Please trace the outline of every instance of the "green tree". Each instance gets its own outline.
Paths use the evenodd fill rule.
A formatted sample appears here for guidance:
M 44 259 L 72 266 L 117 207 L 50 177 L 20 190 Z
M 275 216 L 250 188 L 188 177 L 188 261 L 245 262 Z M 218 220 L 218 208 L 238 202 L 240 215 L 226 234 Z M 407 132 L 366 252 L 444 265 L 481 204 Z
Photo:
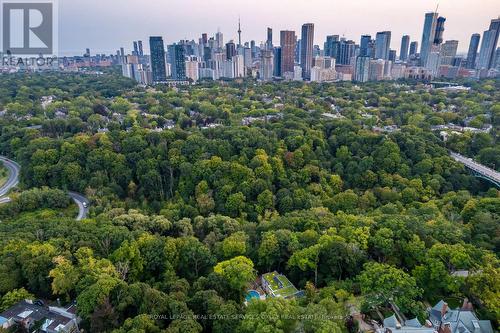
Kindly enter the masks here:
M 361 291 L 364 296 L 364 305 L 368 308 L 375 308 L 387 305 L 389 301 L 393 302 L 400 308 L 402 312 L 415 315 L 419 313 L 420 310 L 416 302 L 422 296 L 422 290 L 417 285 L 415 279 L 403 271 L 393 266 L 379 263 L 370 262 L 365 264 L 363 272 L 359 275 L 358 280 L 360 284 Z
M 2 311 L 2 312 L 6 310 L 20 301 L 27 299 L 29 299 L 33 300 L 35 297 L 33 294 L 29 293 L 26 289 L 22 288 L 18 289 L 15 289 L 6 293 L 3 297 L 1 297 L 0 307 L 0 311 Z
M 256 275 L 253 262 L 249 259 L 243 256 L 240 256 L 224 261 L 218 263 L 214 268 L 214 272 L 219 275 L 226 279 L 229 284 L 233 290 L 241 294 L 241 296 L 247 286 L 251 282 L 255 279 Z
M 282 333 L 296 331 L 298 324 L 298 319 L 302 309 L 293 301 L 286 300 L 281 298 L 269 298 L 264 301 L 251 301 L 247 307 L 245 312 L 246 318 L 242 320 L 238 328 L 237 332 L 244 333 L 249 333 L 282 332 Z
M 235 233 L 223 240 L 222 245 L 222 250 L 225 258 L 231 258 L 236 256 L 245 255 L 247 251 L 247 245 L 248 237 L 245 232 L 241 231 L 236 233 Z

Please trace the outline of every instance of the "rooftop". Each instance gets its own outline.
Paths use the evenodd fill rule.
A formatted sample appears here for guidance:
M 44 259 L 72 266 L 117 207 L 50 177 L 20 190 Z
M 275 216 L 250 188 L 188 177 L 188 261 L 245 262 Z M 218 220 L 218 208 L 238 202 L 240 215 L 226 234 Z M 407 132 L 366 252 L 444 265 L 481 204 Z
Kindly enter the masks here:
M 407 321 L 402 324 L 397 320 L 395 313 L 389 317 L 384 319 L 383 324 L 384 329 L 379 330 L 380 333 L 384 332 L 388 332 L 388 330 L 393 331 L 397 330 L 400 333 L 436 333 L 436 330 L 432 327 L 425 326 L 421 324 L 417 318 L 412 319 Z
M 296 295 L 300 291 L 283 275 L 279 274 L 276 272 L 272 272 L 263 275 L 263 277 L 269 285 L 273 292 L 275 296 L 287 298 Z
M 31 300 L 24 300 L 17 303 L 2 313 L 0 313 L 0 325 L 12 320 L 12 322 L 24 325 L 31 322 L 43 322 L 41 327 L 42 331 L 52 330 L 56 331 L 66 326 L 70 321 L 77 320 L 75 313 L 75 306 L 72 305 L 67 308 L 52 307 L 48 307 L 33 303 Z
M 429 309 L 429 320 L 436 326 L 443 324 L 449 327 L 451 333 L 493 333 L 493 329 L 490 320 L 479 320 L 478 318 L 472 310 L 466 303 L 462 308 L 458 308 L 453 310 L 449 308 L 447 303 L 442 300 L 433 307 Z

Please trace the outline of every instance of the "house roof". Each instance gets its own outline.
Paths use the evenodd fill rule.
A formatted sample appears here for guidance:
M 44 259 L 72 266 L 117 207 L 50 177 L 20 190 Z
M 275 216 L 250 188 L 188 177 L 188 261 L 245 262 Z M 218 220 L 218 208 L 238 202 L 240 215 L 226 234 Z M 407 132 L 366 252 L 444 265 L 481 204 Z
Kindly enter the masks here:
M 4 317 L 8 319 L 12 319 L 17 322 L 22 321 L 28 318 L 38 321 L 44 318 L 48 315 L 49 311 L 45 308 L 25 301 L 21 301 L 11 307 L 2 313 L 1 312 L 0 316 Z
M 414 327 L 418 328 L 423 326 L 418 319 L 419 318 L 416 318 L 408 320 L 405 323 L 405 325 L 410 327 Z
M 389 317 L 384 319 L 383 323 L 384 327 L 395 328 L 397 327 L 398 322 L 394 314 L 393 315 Z
M 280 296 L 285 298 L 300 294 L 298 289 L 286 278 L 287 277 L 276 272 L 270 272 L 272 273 L 267 273 L 262 276 L 264 280 L 266 280 L 270 288 L 273 292 L 275 296 Z
M 429 310 L 429 318 L 433 325 L 438 326 L 442 324 L 449 324 L 451 333 L 493 333 L 491 322 L 488 320 L 479 320 L 473 311 L 457 309 L 447 309 L 444 315 L 441 314 L 443 307 L 446 303 L 442 300 Z
M 397 329 L 397 333 L 436 333 L 435 329 L 432 327 L 425 327 L 421 325 L 417 318 L 406 321 L 403 325 L 401 325 L 394 314 L 389 317 L 384 319 L 383 324 L 384 328 L 388 328 L 394 333 Z
M 43 320 L 42 329 L 47 330 L 47 329 L 56 331 L 60 328 L 66 326 L 71 321 L 77 318 L 63 315 L 65 313 L 59 313 L 51 310 L 47 307 L 34 304 L 30 301 L 23 300 L 19 302 L 0 314 L 0 324 L 1 324 L 11 319 L 15 322 L 19 323 L 28 320 L 37 322 Z M 66 311 L 70 309 L 73 310 L 72 307 L 66 309 L 62 309 Z M 3 322 L 1 318 L 5 319 Z
M 436 318 L 439 322 L 441 319 L 441 312 L 443 307 L 446 303 L 442 300 L 440 300 L 435 306 L 431 308 L 430 313 L 431 319 L 432 321 L 432 317 Z

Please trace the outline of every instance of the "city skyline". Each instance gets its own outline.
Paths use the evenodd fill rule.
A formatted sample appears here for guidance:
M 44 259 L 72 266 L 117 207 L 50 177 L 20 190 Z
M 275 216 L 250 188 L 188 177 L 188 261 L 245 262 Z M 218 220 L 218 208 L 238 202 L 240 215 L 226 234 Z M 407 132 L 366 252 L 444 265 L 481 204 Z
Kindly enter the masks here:
M 257 0 L 250 4 L 239 1 L 217 0 L 202 3 L 192 0 L 179 1 L 174 0 L 167 4 L 160 4 L 147 0 L 140 3 L 130 0 L 122 0 L 119 5 L 99 2 L 99 13 L 106 11 L 106 15 L 96 14 L 97 0 L 71 0 L 60 0 L 60 55 L 70 55 L 81 54 L 89 47 L 92 53 L 113 53 L 122 46 L 128 52 L 132 49 L 131 40 L 146 40 L 151 36 L 162 36 L 167 45 L 180 39 L 197 40 L 203 32 L 214 36 L 218 29 L 223 33 L 225 41 L 233 40 L 238 43 L 238 17 L 241 17 L 242 42 L 255 40 L 258 45 L 266 40 L 266 28 L 270 27 L 277 32 L 281 30 L 293 30 L 299 37 L 302 24 L 308 22 L 315 23 L 314 44 L 322 46 L 328 35 L 337 34 L 353 40 L 358 43 L 362 34 L 370 34 L 374 36 L 378 31 L 392 31 L 390 48 L 399 52 L 402 35 L 409 35 L 412 42 L 421 40 L 423 16 L 427 12 L 435 10 L 437 2 L 424 0 L 417 3 L 391 0 L 377 2 L 362 0 L 351 3 L 336 1 L 313 0 L 305 4 L 299 1 L 291 0 L 281 9 L 278 2 Z M 487 0 L 472 3 L 465 0 L 441 1 L 438 12 L 447 19 L 444 40 L 459 40 L 458 53 L 467 53 L 471 34 L 481 33 L 488 28 L 488 22 L 500 13 L 499 1 Z M 273 44 L 279 44 L 279 34 L 274 34 Z M 259 8 L 259 15 L 255 14 L 255 8 Z

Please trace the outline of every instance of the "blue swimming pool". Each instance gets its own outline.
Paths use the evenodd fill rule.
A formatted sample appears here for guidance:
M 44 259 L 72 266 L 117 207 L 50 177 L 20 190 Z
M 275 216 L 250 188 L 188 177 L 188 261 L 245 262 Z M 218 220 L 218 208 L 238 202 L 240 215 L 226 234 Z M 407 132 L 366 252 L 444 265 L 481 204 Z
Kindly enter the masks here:
M 252 299 L 260 299 L 260 295 L 257 291 L 253 290 L 249 290 L 245 298 L 246 298 L 246 301 L 250 301 Z

